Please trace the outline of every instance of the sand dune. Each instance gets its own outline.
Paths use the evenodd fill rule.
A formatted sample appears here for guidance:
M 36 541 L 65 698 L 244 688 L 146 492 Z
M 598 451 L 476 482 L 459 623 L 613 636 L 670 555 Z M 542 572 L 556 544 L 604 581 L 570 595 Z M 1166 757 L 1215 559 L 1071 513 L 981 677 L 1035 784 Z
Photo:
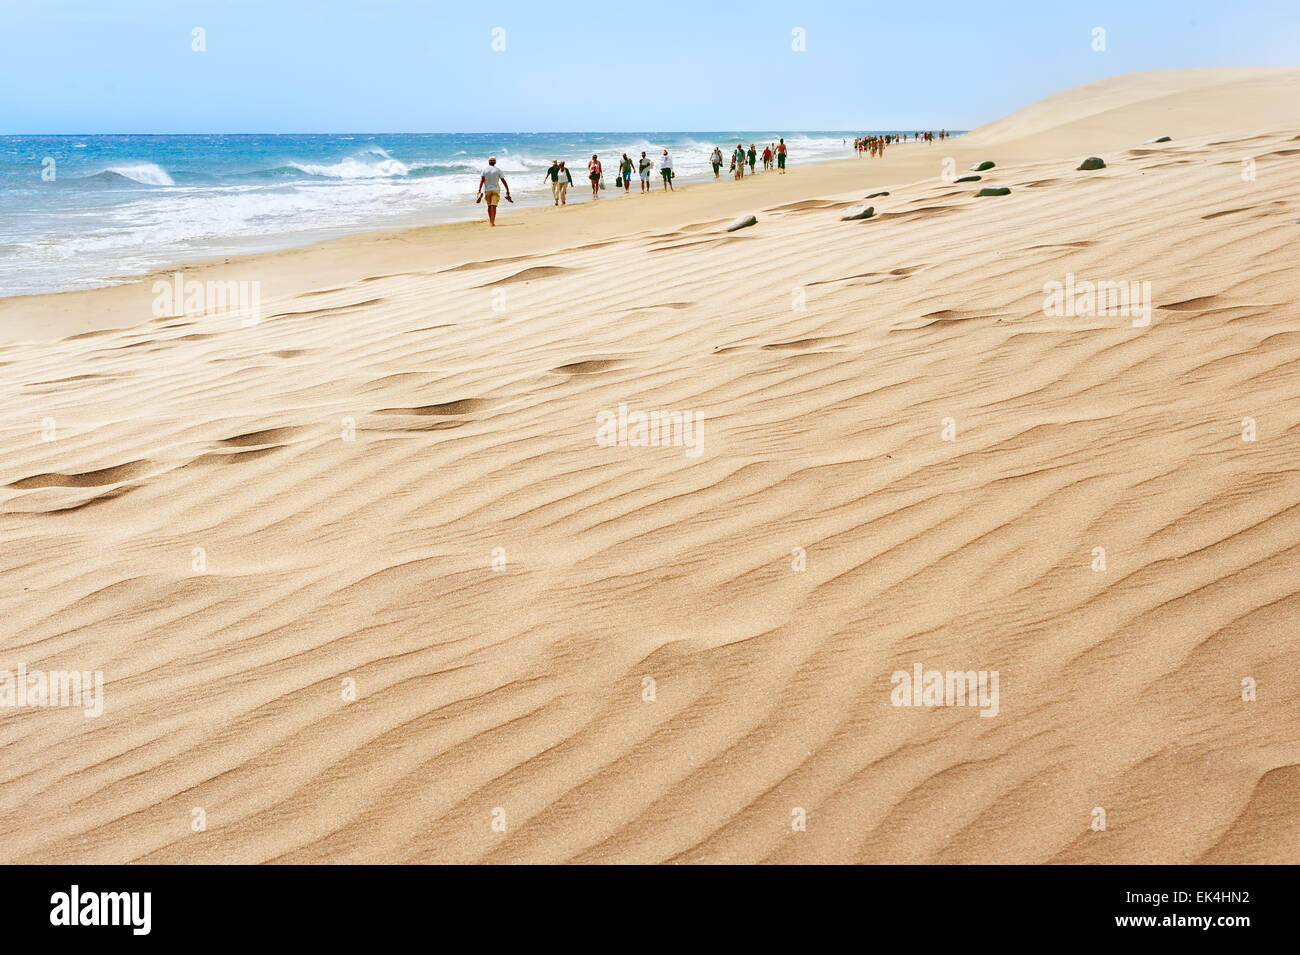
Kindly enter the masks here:
M 1282 862 L 1300 855 L 1300 721 L 1296 720 L 1300 547 L 1299 70 L 1136 74 L 1069 91 L 950 144 L 901 147 L 880 163 L 856 160 L 594 208 L 508 212 L 493 236 L 480 224 L 350 240 L 235 263 L 232 277 L 264 278 L 273 296 L 255 327 L 223 314 L 151 318 L 146 287 L 11 302 L 9 344 L 0 347 L 0 609 L 6 622 L 0 668 L 103 670 L 104 716 L 33 708 L 0 711 L 0 858 L 10 862 Z M 1000 673 L 999 711 L 891 705 L 891 674 L 915 666 Z M 702 413 L 699 448 L 599 446 L 596 421 L 620 408 Z M 1045 286 L 1076 280 L 1150 282 L 1150 326 L 1121 315 L 1045 315 Z M 938 178 L 943 158 L 998 161 L 986 177 L 1013 190 L 992 199 Z M 839 210 L 885 184 L 873 220 L 841 222 Z M 753 210 L 758 225 L 727 235 L 729 218 Z M 1106 170 L 1075 171 L 1088 154 L 1106 158 Z M 41 314 L 65 337 L 41 340 Z

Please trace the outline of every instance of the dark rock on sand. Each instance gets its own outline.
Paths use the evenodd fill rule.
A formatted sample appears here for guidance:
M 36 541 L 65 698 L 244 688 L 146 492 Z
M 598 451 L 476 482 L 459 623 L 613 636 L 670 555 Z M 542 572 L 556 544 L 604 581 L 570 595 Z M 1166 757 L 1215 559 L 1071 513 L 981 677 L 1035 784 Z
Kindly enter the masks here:
M 955 179 L 955 183 L 971 182 L 983 180 L 981 175 L 969 175 Z
M 1155 138 L 1144 141 L 1144 145 L 1156 143 L 1160 143 L 1167 142 L 1171 141 L 1171 137 L 1167 136 L 1163 136 L 1161 137 Z
M 873 216 L 874 212 L 874 207 L 859 204 L 850 206 L 841 217 L 841 221 L 867 219 Z
M 1100 157 L 1087 157 L 1076 170 L 1087 171 L 1105 168 L 1105 163 Z
M 883 192 L 878 192 L 867 195 L 865 198 L 868 199 L 885 196 L 889 196 L 891 194 L 887 191 L 881 191 Z
M 998 187 L 991 186 L 980 189 L 976 194 L 977 197 L 992 196 L 999 196 L 1008 195 L 1011 191 L 1009 187 Z
M 981 172 L 995 167 L 995 163 L 992 161 L 983 161 L 970 167 L 971 171 Z

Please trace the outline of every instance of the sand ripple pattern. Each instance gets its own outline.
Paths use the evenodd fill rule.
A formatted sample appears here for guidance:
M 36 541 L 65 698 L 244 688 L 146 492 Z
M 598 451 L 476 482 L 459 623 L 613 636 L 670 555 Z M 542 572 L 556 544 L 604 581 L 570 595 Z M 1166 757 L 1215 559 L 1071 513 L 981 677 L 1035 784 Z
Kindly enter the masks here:
M 1011 196 L 986 200 L 936 179 L 892 187 L 875 220 L 842 223 L 834 206 L 786 205 L 733 239 L 717 223 L 512 261 L 448 264 L 275 302 L 255 328 L 210 315 L 3 349 L 0 411 L 0 667 L 103 669 L 104 717 L 53 708 L 0 711 L 0 857 L 7 862 L 1294 862 L 1300 852 L 1300 676 L 1300 295 L 1300 180 L 1291 130 L 1255 138 L 1259 179 L 1245 183 L 1219 164 L 1240 159 L 1239 143 L 1190 140 L 1113 156 L 1102 174 L 1075 173 L 1078 157 L 998 165 Z M 890 706 L 890 673 L 914 664 L 1001 671 L 1001 713 Z M 1118 317 L 1045 317 L 1042 286 L 1065 276 L 1151 281 L 1156 307 L 1148 329 Z M 704 453 L 596 446 L 595 416 L 620 405 L 704 413 Z M 1242 677 L 1258 681 L 1258 701 L 1241 701 Z M 1088 828 L 1097 806 L 1108 811 L 1107 831 Z M 807 832 L 792 832 L 793 808 L 807 810 Z M 1257 421 L 1258 440 L 1242 441 L 1243 418 Z

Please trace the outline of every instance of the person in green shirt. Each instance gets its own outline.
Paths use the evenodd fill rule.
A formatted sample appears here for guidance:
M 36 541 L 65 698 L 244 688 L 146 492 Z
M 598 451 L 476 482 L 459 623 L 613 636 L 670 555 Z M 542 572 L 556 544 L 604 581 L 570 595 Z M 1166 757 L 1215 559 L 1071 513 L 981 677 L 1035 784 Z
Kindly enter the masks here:
M 649 160 L 645 151 L 642 151 L 639 163 L 639 168 L 641 187 L 641 192 L 647 192 L 651 191 L 651 185 L 650 181 L 651 171 L 654 165 L 653 161 Z
M 626 153 L 623 153 L 619 168 L 620 176 L 626 194 L 630 193 L 630 181 L 633 169 L 633 162 Z
M 554 202 L 557 207 L 560 203 L 559 174 L 559 165 L 558 160 L 553 160 L 552 164 L 544 176 L 544 182 L 550 181 Z

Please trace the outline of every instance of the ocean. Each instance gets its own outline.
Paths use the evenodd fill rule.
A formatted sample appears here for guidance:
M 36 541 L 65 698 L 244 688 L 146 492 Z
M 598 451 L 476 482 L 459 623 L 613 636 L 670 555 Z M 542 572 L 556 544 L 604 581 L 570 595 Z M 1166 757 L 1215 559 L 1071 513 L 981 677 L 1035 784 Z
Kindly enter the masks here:
M 351 232 L 423 225 L 484 215 L 473 199 L 488 154 L 496 154 L 518 205 L 538 205 L 552 201 L 543 176 L 552 159 L 563 159 L 572 167 L 574 201 L 589 201 L 584 169 L 592 153 L 600 154 L 610 181 L 622 151 L 637 159 L 643 150 L 656 159 L 668 147 L 681 183 L 713 178 L 707 159 L 715 145 L 764 144 L 786 138 L 790 165 L 849 157 L 854 133 L 833 131 L 670 132 L 374 135 L 109 135 L 0 137 L 0 297 L 110 285 L 167 265 L 231 254 L 296 246 Z

